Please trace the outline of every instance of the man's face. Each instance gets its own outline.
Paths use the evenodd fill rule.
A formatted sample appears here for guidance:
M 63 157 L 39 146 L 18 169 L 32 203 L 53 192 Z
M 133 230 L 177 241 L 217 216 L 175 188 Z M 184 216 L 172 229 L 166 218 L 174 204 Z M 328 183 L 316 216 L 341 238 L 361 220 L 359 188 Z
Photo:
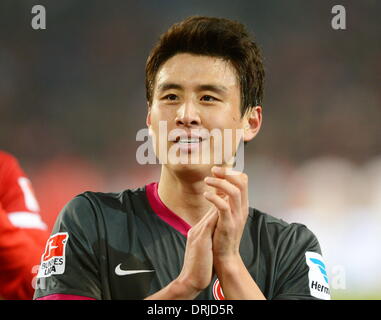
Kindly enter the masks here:
M 234 68 L 230 63 L 219 58 L 182 53 L 174 56 L 165 62 L 159 70 L 156 76 L 153 92 L 152 104 L 148 108 L 147 124 L 154 136 L 155 152 L 160 160 L 170 166 L 174 166 L 170 154 L 185 160 L 182 164 L 176 164 L 176 168 L 208 169 L 219 162 L 221 152 L 223 162 L 234 154 L 238 146 L 236 139 L 237 129 L 243 129 L 244 121 L 241 117 L 240 108 L 240 87 Z M 164 143 L 167 139 L 165 151 L 168 158 L 164 157 L 164 152 L 157 152 L 160 148 L 159 143 Z M 166 128 L 160 130 L 159 124 L 161 120 L 166 122 Z M 214 135 L 209 135 L 212 131 L 221 133 L 221 139 Z

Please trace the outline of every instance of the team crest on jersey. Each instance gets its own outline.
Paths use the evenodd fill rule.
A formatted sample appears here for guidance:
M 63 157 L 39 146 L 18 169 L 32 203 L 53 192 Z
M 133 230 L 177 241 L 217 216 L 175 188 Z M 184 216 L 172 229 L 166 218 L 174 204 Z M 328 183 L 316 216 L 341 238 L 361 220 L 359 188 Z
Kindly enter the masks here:
M 214 282 L 212 290 L 213 294 L 215 300 L 225 300 L 225 299 L 218 277 Z
M 309 267 L 309 271 L 308 275 L 310 292 L 311 296 L 321 299 L 330 300 L 330 292 L 327 273 L 325 264 L 323 258 L 319 253 L 307 251 L 305 254 L 306 258 L 306 262 Z
M 57 233 L 53 235 L 48 239 L 45 250 L 42 256 L 39 271 L 37 277 L 42 278 L 57 274 L 63 274 L 65 270 L 65 252 L 66 246 L 69 236 L 67 232 L 63 232 L 61 233 Z

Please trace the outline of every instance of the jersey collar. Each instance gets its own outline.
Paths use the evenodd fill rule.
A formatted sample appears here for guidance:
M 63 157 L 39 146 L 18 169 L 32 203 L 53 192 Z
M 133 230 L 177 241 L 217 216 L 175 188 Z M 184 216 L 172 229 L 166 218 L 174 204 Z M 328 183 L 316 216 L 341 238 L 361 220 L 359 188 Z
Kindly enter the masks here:
M 188 232 L 191 227 L 190 225 L 167 207 L 165 205 L 161 200 L 158 193 L 158 182 L 154 182 L 146 185 L 146 194 L 150 205 L 154 212 L 161 219 L 178 231 L 186 237 Z

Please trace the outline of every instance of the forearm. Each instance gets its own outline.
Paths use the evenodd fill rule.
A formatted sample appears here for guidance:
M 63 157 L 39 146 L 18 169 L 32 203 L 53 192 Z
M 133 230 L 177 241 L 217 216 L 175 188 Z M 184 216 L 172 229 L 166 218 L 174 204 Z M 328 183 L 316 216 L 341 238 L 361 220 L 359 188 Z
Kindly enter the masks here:
M 159 291 L 145 298 L 145 300 L 194 300 L 201 291 L 194 289 L 186 284 L 184 280 L 176 279 L 171 282 L 165 287 Z
M 267 300 L 256 283 L 249 273 L 242 260 L 241 257 L 234 257 L 236 258 L 226 259 L 223 261 L 216 261 L 214 265 L 216 273 L 221 285 L 226 300 Z

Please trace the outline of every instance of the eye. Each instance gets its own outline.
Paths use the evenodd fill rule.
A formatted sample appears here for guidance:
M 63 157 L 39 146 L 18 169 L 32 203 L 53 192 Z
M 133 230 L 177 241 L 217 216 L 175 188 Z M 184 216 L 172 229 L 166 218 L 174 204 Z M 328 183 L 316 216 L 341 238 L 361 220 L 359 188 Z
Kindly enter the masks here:
M 176 101 L 178 99 L 177 95 L 173 94 L 169 94 L 163 97 L 164 100 L 172 101 Z
M 219 100 L 214 97 L 209 95 L 205 95 L 200 99 L 207 102 L 211 102 L 216 101 Z

